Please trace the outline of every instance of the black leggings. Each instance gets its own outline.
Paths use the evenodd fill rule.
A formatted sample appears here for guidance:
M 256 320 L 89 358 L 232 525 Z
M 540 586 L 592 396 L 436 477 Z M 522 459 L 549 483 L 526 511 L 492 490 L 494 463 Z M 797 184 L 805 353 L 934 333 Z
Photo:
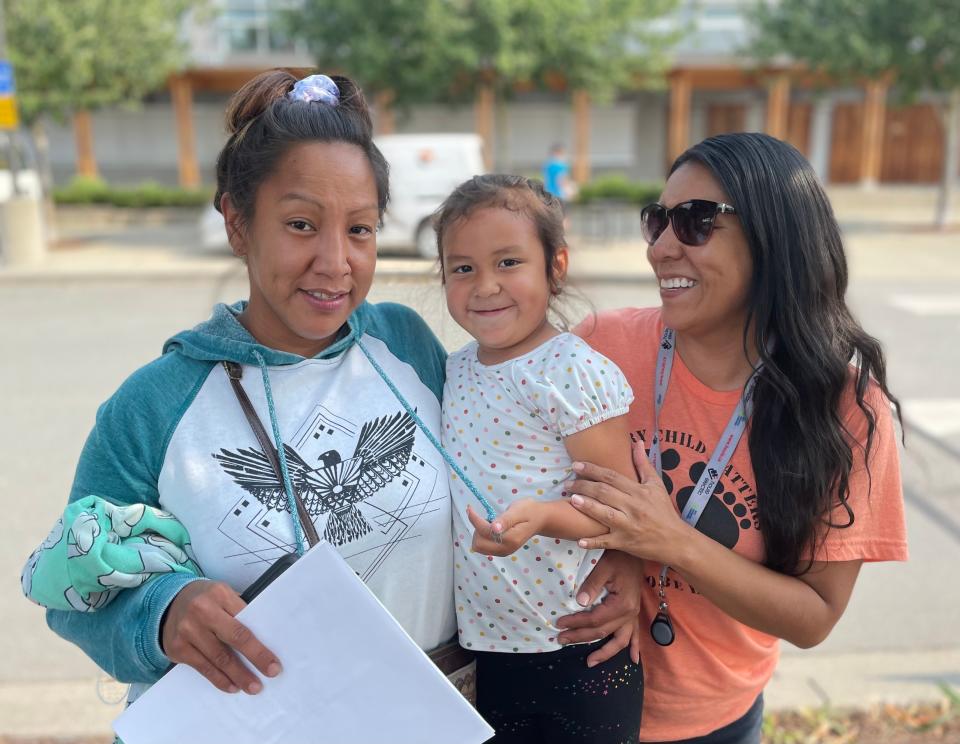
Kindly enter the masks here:
M 640 727 L 643 696 L 643 667 L 632 662 L 627 648 L 608 661 L 592 668 L 586 666 L 586 657 L 606 642 L 570 646 L 553 652 L 535 653 L 511 653 L 477 652 L 477 709 L 495 730 L 497 735 L 487 744 L 636 744 Z

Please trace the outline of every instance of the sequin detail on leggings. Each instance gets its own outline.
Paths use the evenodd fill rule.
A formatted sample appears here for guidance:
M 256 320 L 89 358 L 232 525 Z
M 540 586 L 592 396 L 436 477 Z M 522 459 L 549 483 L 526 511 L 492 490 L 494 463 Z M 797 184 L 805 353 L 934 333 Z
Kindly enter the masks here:
M 539 742 L 554 744 L 632 744 L 637 741 L 641 720 L 643 693 L 643 666 L 633 664 L 626 649 L 605 663 L 588 669 L 585 658 L 602 645 L 602 642 L 568 647 L 559 651 L 537 654 L 477 653 L 478 710 L 498 733 L 488 744 L 528 744 Z

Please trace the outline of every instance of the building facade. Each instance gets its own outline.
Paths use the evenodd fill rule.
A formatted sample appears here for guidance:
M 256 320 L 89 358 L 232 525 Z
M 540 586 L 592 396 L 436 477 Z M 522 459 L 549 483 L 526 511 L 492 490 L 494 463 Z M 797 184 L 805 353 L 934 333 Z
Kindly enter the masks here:
M 837 88 L 792 66 L 756 68 L 744 54 L 751 30 L 746 15 L 753 0 L 685 0 L 674 16 L 656 22 L 661 28 L 683 30 L 664 89 L 626 92 L 608 105 L 593 103 L 583 91 L 518 92 L 497 116 L 492 115 L 492 101 L 481 93 L 473 105 L 454 107 L 440 104 L 418 107 L 404 117 L 374 106 L 374 117 L 381 132 L 478 132 L 486 138 L 489 168 L 504 171 L 537 174 L 551 143 L 565 143 L 574 156 L 574 171 L 580 180 L 612 171 L 640 180 L 660 181 L 670 161 L 689 145 L 711 135 L 731 131 L 764 131 L 790 141 L 803 152 L 824 180 L 835 183 L 870 182 L 927 183 L 939 180 L 945 141 L 943 125 L 932 100 L 901 109 L 888 106 L 889 90 L 884 81 L 868 81 L 860 88 Z M 211 21 L 186 24 L 191 53 L 188 69 L 172 77 L 167 90 L 152 97 L 139 110 L 102 110 L 63 128 L 51 125 L 51 158 L 56 179 L 61 183 L 77 172 L 77 165 L 92 162 L 104 179 L 119 183 L 151 179 L 190 186 L 212 183 L 215 157 L 224 141 L 223 111 L 230 94 L 260 70 L 280 66 L 308 69 L 313 65 L 306 49 L 276 31 L 275 14 L 297 0 L 217 0 Z

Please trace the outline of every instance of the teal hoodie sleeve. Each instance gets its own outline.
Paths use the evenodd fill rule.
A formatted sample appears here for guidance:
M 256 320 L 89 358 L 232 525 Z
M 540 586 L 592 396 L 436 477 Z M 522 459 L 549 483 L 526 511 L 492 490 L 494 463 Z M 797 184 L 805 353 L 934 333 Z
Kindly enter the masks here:
M 83 449 L 69 499 L 72 503 L 94 494 L 118 506 L 140 504 L 159 508 L 158 480 L 166 449 L 174 430 L 212 368 L 212 363 L 188 359 L 172 352 L 134 373 L 98 411 L 95 425 Z M 94 612 L 79 612 L 71 610 L 47 610 L 47 623 L 54 632 L 83 649 L 100 667 L 122 682 L 154 682 L 171 664 L 160 648 L 159 629 L 163 615 L 171 601 L 186 584 L 200 579 L 188 571 L 159 575 L 139 587 L 120 591 L 110 604 Z

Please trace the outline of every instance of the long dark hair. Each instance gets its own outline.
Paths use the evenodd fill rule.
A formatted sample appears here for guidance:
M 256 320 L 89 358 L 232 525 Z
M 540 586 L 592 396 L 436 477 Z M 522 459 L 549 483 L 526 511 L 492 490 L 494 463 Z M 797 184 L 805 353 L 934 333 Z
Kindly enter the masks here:
M 849 504 L 849 481 L 856 450 L 863 448 L 862 457 L 867 462 L 876 429 L 876 414 L 866 397 L 872 378 L 901 416 L 899 403 L 887 388 L 885 359 L 880 343 L 864 331 L 845 303 L 848 271 L 840 230 L 827 197 L 812 167 L 793 146 L 758 132 L 714 136 L 690 148 L 673 163 L 670 173 L 693 161 L 709 169 L 735 207 L 754 262 L 743 347 L 746 354 L 750 333 L 764 365 L 756 386 L 749 447 L 757 488 L 763 499 L 759 517 L 766 553 L 765 565 L 780 572 L 797 575 L 808 571 L 824 528 L 843 528 L 852 525 L 856 516 Z M 867 423 L 866 442 L 857 441 L 848 430 L 842 414 L 842 401 L 852 377 L 856 403 Z M 837 506 L 844 519 L 831 519 Z
M 335 106 L 324 103 L 292 100 L 286 95 L 299 79 L 288 71 L 278 69 L 264 72 L 252 79 L 232 96 L 226 112 L 226 127 L 229 138 L 219 154 L 216 166 L 217 188 L 213 203 L 219 211 L 222 195 L 227 192 L 245 223 L 252 219 L 257 190 L 262 182 L 271 175 L 278 162 L 293 146 L 307 142 L 342 142 L 355 145 L 363 151 L 371 165 L 377 186 L 379 211 L 381 218 L 389 200 L 389 168 L 384 156 L 374 144 L 370 113 L 361 91 L 348 77 L 331 76 L 339 91 L 339 103 Z

